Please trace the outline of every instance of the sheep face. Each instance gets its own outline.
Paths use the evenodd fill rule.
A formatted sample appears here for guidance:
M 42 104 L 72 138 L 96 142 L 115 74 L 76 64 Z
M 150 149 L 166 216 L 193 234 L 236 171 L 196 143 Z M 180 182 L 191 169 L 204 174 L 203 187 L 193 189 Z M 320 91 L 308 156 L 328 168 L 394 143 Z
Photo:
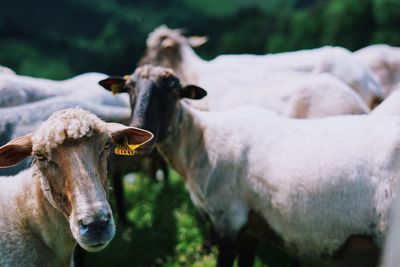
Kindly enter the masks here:
M 201 99 L 206 95 L 206 91 L 194 85 L 190 85 L 182 87 L 178 78 L 168 69 L 160 67 L 154 67 L 149 65 L 145 65 L 137 69 L 132 76 L 123 78 L 111 77 L 107 79 L 100 81 L 101 85 L 108 90 L 112 90 L 115 92 L 126 92 L 130 94 L 131 110 L 131 125 L 151 131 L 154 135 L 154 140 L 141 150 L 149 153 L 153 149 L 156 144 L 164 140 L 170 130 L 170 126 L 176 112 L 179 100 L 183 98 L 194 99 Z
M 182 35 L 182 31 L 178 29 L 173 30 L 163 25 L 157 28 L 151 33 L 150 33 L 146 43 L 147 47 L 145 54 L 140 61 L 138 65 L 152 64 L 154 65 L 172 68 L 176 67 L 182 60 L 182 54 L 181 50 L 182 46 L 187 45 L 193 47 L 197 47 L 203 44 L 207 41 L 207 38 L 205 37 L 196 36 L 186 37 Z
M 93 115 L 81 110 L 78 112 L 68 112 L 63 116 L 53 116 L 40 127 L 36 132 L 14 140 L 0 148 L 0 167 L 8 166 L 16 163 L 28 155 L 33 154 L 33 175 L 39 178 L 43 195 L 52 206 L 63 214 L 69 223 L 72 235 L 81 247 L 89 251 L 98 251 L 104 248 L 111 240 L 115 233 L 115 227 L 108 198 L 107 159 L 110 152 L 112 142 L 122 145 L 139 146 L 152 138 L 152 133 L 114 123 L 105 123 Z

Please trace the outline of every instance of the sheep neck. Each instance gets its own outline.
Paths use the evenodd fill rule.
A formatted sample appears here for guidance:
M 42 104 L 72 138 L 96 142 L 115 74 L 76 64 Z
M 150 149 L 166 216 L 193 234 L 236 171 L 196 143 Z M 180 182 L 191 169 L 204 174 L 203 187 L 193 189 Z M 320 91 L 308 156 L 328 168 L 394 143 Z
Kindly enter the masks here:
M 75 242 L 70 232 L 69 225 L 64 215 L 50 203 L 44 194 L 40 179 L 42 174 L 38 168 L 33 164 L 32 171 L 32 177 L 34 181 L 34 187 L 31 187 L 30 195 L 34 200 L 31 205 L 26 205 L 26 215 L 28 218 L 29 226 L 36 236 L 42 242 L 43 246 L 52 252 L 56 261 L 69 266 L 71 260 Z
M 198 74 L 201 69 L 206 65 L 206 61 L 200 58 L 189 45 L 182 45 L 181 48 L 181 64 L 178 64 L 173 68 L 179 78 L 181 78 L 183 84 L 197 84 L 199 79 Z
M 177 110 L 175 115 L 172 120 L 167 138 L 158 145 L 158 149 L 170 164 L 181 176 L 186 181 L 189 171 L 190 166 L 192 166 L 201 153 L 200 151 L 204 151 L 203 132 L 203 127 L 201 121 L 189 105 L 181 101 L 177 106 Z

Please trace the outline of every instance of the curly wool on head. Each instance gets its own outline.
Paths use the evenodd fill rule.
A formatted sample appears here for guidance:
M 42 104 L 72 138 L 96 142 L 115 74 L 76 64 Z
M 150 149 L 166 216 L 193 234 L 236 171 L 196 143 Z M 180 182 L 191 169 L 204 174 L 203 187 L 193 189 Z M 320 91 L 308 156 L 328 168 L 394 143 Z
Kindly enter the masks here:
M 133 76 L 137 76 L 138 78 L 145 79 L 150 79 L 157 80 L 161 78 L 164 78 L 169 77 L 174 75 L 174 71 L 172 69 L 163 67 L 155 66 L 148 64 L 142 66 L 137 68 L 134 73 Z
M 78 108 L 67 109 L 56 112 L 36 130 L 32 137 L 33 145 L 33 151 L 36 152 L 40 151 L 49 155 L 51 150 L 64 143 L 65 140 L 70 139 L 77 139 L 85 136 L 89 137 L 103 130 L 105 126 L 105 123 L 92 113 Z

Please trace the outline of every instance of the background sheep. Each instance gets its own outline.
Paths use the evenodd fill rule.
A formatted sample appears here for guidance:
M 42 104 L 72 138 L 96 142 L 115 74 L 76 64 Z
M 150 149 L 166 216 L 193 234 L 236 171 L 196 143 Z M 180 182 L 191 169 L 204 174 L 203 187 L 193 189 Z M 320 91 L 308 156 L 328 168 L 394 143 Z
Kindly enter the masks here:
M 129 145 L 140 145 L 152 138 L 152 134 L 146 131 L 114 123 L 105 123 L 89 112 L 78 109 L 68 109 L 56 113 L 32 133 L 16 138 L 0 148 L 0 167 L 10 166 L 33 154 L 34 159 L 32 167 L 13 177 L 0 177 L 1 188 L 0 197 L 0 266 L 71 266 L 71 257 L 76 242 L 88 251 L 98 251 L 104 248 L 114 236 L 115 228 L 110 207 L 107 201 L 108 191 L 108 184 L 106 167 L 111 141 L 125 147 L 124 139 Z
M 346 49 L 339 47 L 324 47 L 316 49 L 265 55 L 261 56 L 253 55 L 221 55 L 210 61 L 206 61 L 200 58 L 193 50 L 190 46 L 197 46 L 204 42 L 204 39 L 184 37 L 179 30 L 172 30 L 164 26 L 160 26 L 149 35 L 147 42 L 147 50 L 138 65 L 148 64 L 157 65 L 173 69 L 182 82 L 186 84 L 190 83 L 199 85 L 205 87 L 207 80 L 221 78 L 226 74 L 231 75 L 246 81 L 250 80 L 257 81 L 268 75 L 273 71 L 280 70 L 295 70 L 305 72 L 328 72 L 340 79 L 350 86 L 362 97 L 369 107 L 374 107 L 377 101 L 383 97 L 383 90 L 369 69 L 364 65 Z
M 0 100 L 0 107 L 6 107 L 19 105 L 44 99 L 57 96 L 73 96 L 80 100 L 86 100 L 92 103 L 114 106 L 118 106 L 123 107 L 128 105 L 129 100 L 123 96 L 113 97 L 111 93 L 103 90 L 98 86 L 97 82 L 105 78 L 106 74 L 96 73 L 85 73 L 66 80 L 60 81 L 17 75 L 13 75 L 0 73 L 0 93 L 2 96 Z
M 387 45 L 383 44 L 375 45 L 368 46 L 359 50 L 354 53 L 357 58 L 362 62 L 368 66 L 376 75 L 380 81 L 384 88 L 385 96 L 387 96 L 393 91 L 397 88 L 400 88 L 400 48 Z
M 132 124 L 154 131 L 155 137 L 143 150 L 148 151 L 156 146 L 171 165 L 183 178 L 190 193 L 192 201 L 198 209 L 208 215 L 216 229 L 219 239 L 219 251 L 218 266 L 232 266 L 237 254 L 240 266 L 252 266 L 258 237 L 266 235 L 268 241 L 285 250 L 310 266 L 377 266 L 380 252 L 386 235 L 389 217 L 389 211 L 395 195 L 394 188 L 398 187 L 399 171 L 400 119 L 395 117 L 349 116 L 310 120 L 293 120 L 280 117 L 261 108 L 245 107 L 223 112 L 203 112 L 194 109 L 178 99 L 185 98 L 199 99 L 205 95 L 205 91 L 195 86 L 181 86 L 178 79 L 165 69 L 146 66 L 137 69 L 127 84 L 121 79 L 111 78 L 101 83 L 110 90 L 112 84 L 119 86 L 120 90 L 136 96 L 132 111 Z
M 244 82 L 234 77 L 204 84 L 208 88 L 212 88 L 208 94 L 208 99 L 192 101 L 192 105 L 201 109 L 216 110 L 223 110 L 245 105 L 256 105 L 266 108 L 284 116 L 296 118 L 309 118 L 322 117 L 351 114 L 367 114 L 370 110 L 362 99 L 350 88 L 345 84 L 333 76 L 327 73 L 319 74 L 309 74 L 291 71 L 280 71 L 272 74 L 264 78 L 263 84 L 255 84 L 251 82 Z

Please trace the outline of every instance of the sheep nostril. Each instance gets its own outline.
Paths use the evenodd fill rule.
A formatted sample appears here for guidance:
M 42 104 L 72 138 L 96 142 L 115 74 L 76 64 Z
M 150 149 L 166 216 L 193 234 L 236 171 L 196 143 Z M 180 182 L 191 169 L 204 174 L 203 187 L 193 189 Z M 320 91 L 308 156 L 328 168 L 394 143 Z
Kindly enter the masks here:
M 82 220 L 81 220 L 79 221 L 78 222 L 79 230 L 81 235 L 84 235 L 89 231 L 90 225 L 84 224 Z

